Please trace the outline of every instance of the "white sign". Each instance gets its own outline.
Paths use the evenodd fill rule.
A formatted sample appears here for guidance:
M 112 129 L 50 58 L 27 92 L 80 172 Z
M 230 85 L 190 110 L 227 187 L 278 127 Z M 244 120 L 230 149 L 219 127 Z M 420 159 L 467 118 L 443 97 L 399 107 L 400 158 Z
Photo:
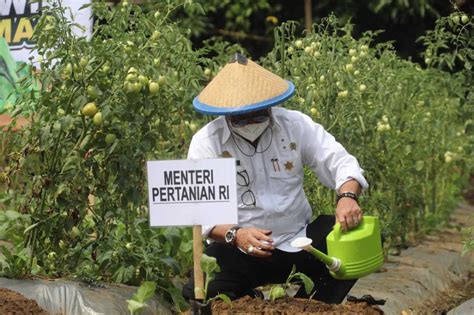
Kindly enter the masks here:
M 150 226 L 179 226 L 202 225 L 237 224 L 236 171 L 234 158 L 217 159 L 177 160 L 155 161 L 147 161 L 147 167 Z
M 47 0 L 41 0 L 37 2 L 33 2 L 25 0 L 0 0 L 0 37 L 3 37 L 9 47 L 14 60 L 19 61 L 28 62 L 28 58 L 32 56 L 36 59 L 37 55 L 36 51 L 32 51 L 36 43 L 31 39 L 42 8 L 48 6 L 57 1 Z M 89 7 L 79 10 L 82 6 L 91 2 L 91 0 L 64 0 L 60 2 L 66 8 L 66 18 L 82 26 L 84 30 L 76 27 L 72 30 L 76 35 L 90 37 L 92 28 L 92 8 Z M 70 18 L 72 14 L 72 20 Z

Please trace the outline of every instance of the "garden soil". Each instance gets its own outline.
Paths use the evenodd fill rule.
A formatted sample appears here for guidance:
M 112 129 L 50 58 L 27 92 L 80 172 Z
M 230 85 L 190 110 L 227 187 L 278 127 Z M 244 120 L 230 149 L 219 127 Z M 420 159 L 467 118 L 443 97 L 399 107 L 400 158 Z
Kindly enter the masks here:
M 14 291 L 8 290 L 9 289 L 0 288 L 0 314 L 6 314 L 4 315 L 14 314 L 18 315 L 23 314 L 48 315 L 49 313 L 45 312 L 42 308 L 38 306 L 37 302 L 31 299 L 27 299 L 22 295 Z
M 342 315 L 349 314 L 379 315 L 384 313 L 377 307 L 371 306 L 366 303 L 353 303 L 349 302 L 345 304 L 328 304 L 314 300 L 291 298 L 284 298 L 273 301 L 257 299 L 246 296 L 238 300 L 232 302 L 231 306 L 222 301 L 217 301 L 212 304 L 212 308 L 213 314 L 225 315 L 236 314 L 269 315 L 277 314 L 282 315 L 291 315 L 296 314 L 300 315 L 313 314 L 338 314 Z

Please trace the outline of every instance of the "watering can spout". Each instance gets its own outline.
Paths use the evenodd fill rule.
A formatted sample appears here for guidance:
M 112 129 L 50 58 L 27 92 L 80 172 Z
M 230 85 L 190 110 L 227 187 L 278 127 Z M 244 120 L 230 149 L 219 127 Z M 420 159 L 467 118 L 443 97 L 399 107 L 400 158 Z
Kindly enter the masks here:
M 310 253 L 324 263 L 329 270 L 333 272 L 338 272 L 341 268 L 342 264 L 340 260 L 334 257 L 331 257 L 311 246 L 312 240 L 308 238 L 304 237 L 300 237 L 291 242 L 291 246 L 293 247 L 302 249 Z

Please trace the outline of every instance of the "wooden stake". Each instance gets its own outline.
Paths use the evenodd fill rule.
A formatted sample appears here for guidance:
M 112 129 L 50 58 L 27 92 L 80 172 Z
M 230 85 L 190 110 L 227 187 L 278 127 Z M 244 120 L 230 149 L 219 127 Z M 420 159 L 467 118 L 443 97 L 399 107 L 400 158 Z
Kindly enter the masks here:
M 305 27 L 308 33 L 312 31 L 312 23 L 313 25 L 312 16 L 312 0 L 304 0 L 305 20 Z
M 202 225 L 193 225 L 193 249 L 194 271 L 194 276 L 195 298 L 197 300 L 204 300 L 204 282 L 203 273 L 201 267 L 201 257 L 203 252 L 202 233 Z M 199 291 L 195 289 L 200 288 Z

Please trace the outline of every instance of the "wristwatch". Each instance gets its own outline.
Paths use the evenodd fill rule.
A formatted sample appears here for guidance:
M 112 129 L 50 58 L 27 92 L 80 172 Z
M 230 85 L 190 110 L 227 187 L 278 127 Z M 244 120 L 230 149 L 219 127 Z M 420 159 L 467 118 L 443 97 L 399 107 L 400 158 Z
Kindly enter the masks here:
M 337 195 L 336 202 L 337 204 L 341 198 L 347 197 L 352 199 L 358 202 L 358 198 L 357 194 L 353 192 L 348 191 L 346 192 L 342 192 L 341 194 Z
M 232 245 L 235 243 L 236 233 L 237 235 L 237 230 L 241 228 L 240 226 L 233 226 L 228 230 L 226 231 L 225 236 L 225 242 Z

